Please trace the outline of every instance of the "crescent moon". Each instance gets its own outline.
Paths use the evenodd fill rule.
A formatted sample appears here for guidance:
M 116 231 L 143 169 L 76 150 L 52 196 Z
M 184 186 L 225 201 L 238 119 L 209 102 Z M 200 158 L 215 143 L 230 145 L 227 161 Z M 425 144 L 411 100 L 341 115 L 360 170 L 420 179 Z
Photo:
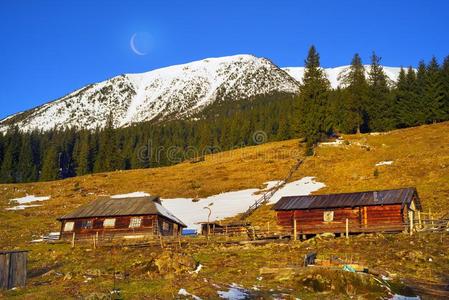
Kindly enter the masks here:
M 135 39 L 137 34 L 135 33 L 134 33 L 131 38 L 130 41 L 130 46 L 133 52 L 138 55 L 143 56 L 147 54 L 147 53 L 139 51 L 136 46 L 135 43 Z

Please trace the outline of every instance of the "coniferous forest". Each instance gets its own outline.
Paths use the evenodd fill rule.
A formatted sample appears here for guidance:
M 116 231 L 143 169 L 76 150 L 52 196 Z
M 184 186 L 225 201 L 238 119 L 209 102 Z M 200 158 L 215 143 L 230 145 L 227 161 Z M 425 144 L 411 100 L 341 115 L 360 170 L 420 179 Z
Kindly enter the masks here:
M 214 104 L 189 120 L 175 120 L 156 123 L 143 123 L 124 128 L 113 129 L 111 117 L 106 128 L 93 131 L 71 129 L 21 133 L 20 128 L 13 127 L 5 134 L 0 134 L 0 182 L 4 183 L 54 180 L 93 173 L 170 165 L 208 153 L 222 151 L 268 141 L 283 140 L 302 137 L 310 148 L 332 135 L 341 133 L 372 132 L 385 131 L 449 120 L 449 55 L 440 64 L 434 56 L 429 62 L 420 61 L 416 70 L 412 68 L 401 69 L 397 82 L 391 82 L 382 69 L 380 57 L 373 53 L 371 57 L 371 66 L 367 77 L 361 57 L 356 53 L 351 61 L 351 66 L 345 74 L 340 74 L 343 86 L 333 90 L 320 65 L 320 59 L 317 50 L 312 46 L 305 61 L 306 70 L 299 95 L 267 95 L 245 100 L 224 101 Z

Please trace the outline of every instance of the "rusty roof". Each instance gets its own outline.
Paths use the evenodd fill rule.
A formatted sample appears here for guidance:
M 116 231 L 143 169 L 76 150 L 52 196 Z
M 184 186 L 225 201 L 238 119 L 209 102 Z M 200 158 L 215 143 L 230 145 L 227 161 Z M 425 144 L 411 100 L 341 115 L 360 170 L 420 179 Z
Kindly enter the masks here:
M 350 193 L 331 194 L 321 195 L 293 196 L 282 197 L 273 207 L 274 210 L 295 210 L 318 209 L 351 207 L 366 206 L 373 206 L 399 204 L 403 206 L 409 205 L 414 198 L 417 209 L 422 210 L 421 204 L 417 193 L 416 188 L 402 188 L 400 189 L 370 191 Z
M 142 215 L 159 215 L 169 219 L 174 222 L 184 227 L 187 227 L 184 223 L 165 208 L 160 202 L 159 197 L 155 196 L 134 197 L 122 198 L 114 198 L 107 196 L 103 196 L 83 206 L 68 214 L 57 219 L 59 220 L 74 219 L 96 217 L 131 216 Z

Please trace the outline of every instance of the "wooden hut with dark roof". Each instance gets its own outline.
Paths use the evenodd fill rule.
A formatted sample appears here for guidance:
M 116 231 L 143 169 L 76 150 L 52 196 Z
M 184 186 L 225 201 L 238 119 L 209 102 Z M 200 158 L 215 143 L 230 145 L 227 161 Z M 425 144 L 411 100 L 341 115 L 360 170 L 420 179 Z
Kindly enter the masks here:
M 94 235 L 103 238 L 130 238 L 154 236 L 168 236 L 181 235 L 182 229 L 187 226 L 184 223 L 161 205 L 160 197 L 154 196 L 134 197 L 122 198 L 103 196 L 83 206 L 68 214 L 57 219 L 61 222 L 61 239 L 83 239 L 92 237 Z
M 422 210 L 418 194 L 415 188 L 404 188 L 400 189 L 321 195 L 295 196 L 282 197 L 272 208 L 277 212 L 277 223 L 286 230 L 300 235 L 328 233 L 345 233 L 347 225 L 349 233 L 380 232 L 399 232 L 408 229 L 410 224 L 414 222 L 418 211 Z

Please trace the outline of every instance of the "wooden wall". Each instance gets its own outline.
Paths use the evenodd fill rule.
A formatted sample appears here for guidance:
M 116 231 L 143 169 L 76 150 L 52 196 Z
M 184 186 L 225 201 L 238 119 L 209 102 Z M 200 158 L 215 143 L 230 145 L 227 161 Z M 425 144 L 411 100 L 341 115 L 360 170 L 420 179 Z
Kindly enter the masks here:
M 172 221 L 163 217 L 155 215 L 147 215 L 143 216 L 125 216 L 109 217 L 87 218 L 68 220 L 63 220 L 61 223 L 61 239 L 72 239 L 74 232 L 76 239 L 84 239 L 87 237 L 92 237 L 98 233 L 99 238 L 108 238 L 132 236 L 137 236 L 142 235 L 146 236 L 157 235 L 161 235 L 165 236 L 181 234 L 181 230 L 182 228 Z M 140 227 L 129 228 L 130 222 L 133 217 L 141 217 L 142 219 Z M 116 219 L 114 227 L 103 227 L 103 223 L 105 219 L 109 219 L 114 218 Z M 65 222 L 74 222 L 74 231 L 64 231 Z M 92 220 L 93 224 L 92 228 L 83 228 L 83 223 L 88 220 Z
M 406 219 L 401 210 L 401 205 L 385 205 L 383 206 L 370 206 L 350 208 L 324 209 L 299 210 L 291 211 L 277 211 L 277 217 L 278 225 L 282 226 L 285 231 L 292 232 L 294 227 L 293 220 L 296 220 L 296 228 L 298 234 L 317 234 L 326 232 L 339 233 L 344 233 L 346 230 L 346 219 L 348 219 L 349 225 L 349 232 L 353 233 L 370 232 L 377 232 L 400 231 L 405 230 L 405 223 Z M 329 222 L 324 222 L 324 212 L 333 211 L 334 215 L 333 220 Z
M 8 251 L 6 252 L 0 252 L 0 289 L 11 289 L 15 287 L 23 287 L 26 285 L 27 273 L 27 251 Z

